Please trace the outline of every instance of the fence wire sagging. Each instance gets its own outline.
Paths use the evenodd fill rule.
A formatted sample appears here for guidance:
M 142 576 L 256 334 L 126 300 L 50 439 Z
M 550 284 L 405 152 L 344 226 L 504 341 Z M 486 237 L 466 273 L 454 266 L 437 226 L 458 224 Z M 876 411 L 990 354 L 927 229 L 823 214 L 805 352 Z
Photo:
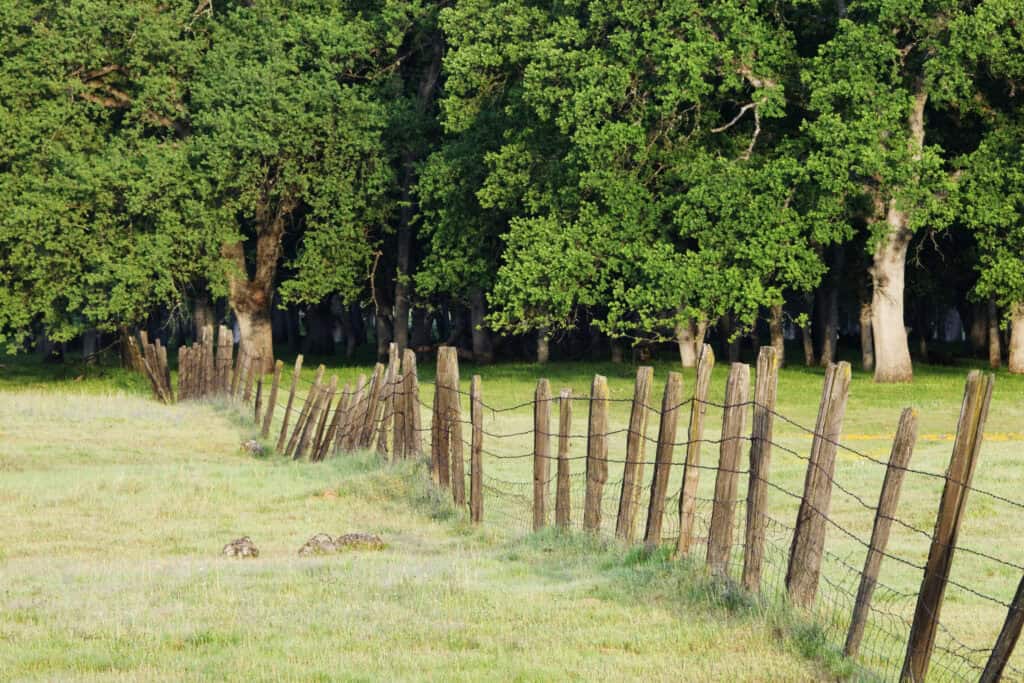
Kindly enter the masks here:
M 233 360 L 213 348 L 212 329 L 203 342 L 179 355 L 179 399 L 219 393 L 250 405 L 263 434 L 286 456 L 318 461 L 335 454 L 372 449 L 389 459 L 427 456 L 434 482 L 469 512 L 471 519 L 516 536 L 551 525 L 649 546 L 661 545 L 706 562 L 710 571 L 738 584 L 763 603 L 794 606 L 814 620 L 829 643 L 871 674 L 886 680 L 998 680 L 1001 676 L 1024 681 L 1024 670 L 1011 652 L 1021 628 L 1024 556 L 1005 557 L 1017 548 L 990 549 L 958 541 L 966 501 L 1024 521 L 1024 503 L 972 484 L 991 392 L 991 376 L 969 375 L 949 468 L 942 474 L 909 466 L 917 434 L 915 411 L 903 411 L 889 459 L 848 446 L 841 437 L 850 376 L 848 364 L 831 365 L 826 374 L 816 423 L 810 427 L 775 410 L 778 365 L 770 348 L 761 349 L 753 394 L 748 366 L 732 363 L 723 402 L 709 399 L 714 353 L 705 345 L 692 393 L 684 397 L 680 375 L 670 372 L 661 401 L 652 396 L 652 369 L 639 368 L 632 397 L 610 397 L 604 377 L 596 377 L 588 395 L 552 390 L 547 380 L 540 380 L 534 398 L 506 406 L 491 404 L 479 376 L 463 389 L 455 349 L 440 347 L 435 382 L 419 384 L 415 353 L 391 350 L 388 364 L 377 364 L 372 374 L 342 388 L 319 367 L 312 382 L 300 378 L 302 358 L 298 357 L 286 392 L 279 360 L 268 391 L 244 350 Z M 158 394 L 169 394 L 169 379 Z

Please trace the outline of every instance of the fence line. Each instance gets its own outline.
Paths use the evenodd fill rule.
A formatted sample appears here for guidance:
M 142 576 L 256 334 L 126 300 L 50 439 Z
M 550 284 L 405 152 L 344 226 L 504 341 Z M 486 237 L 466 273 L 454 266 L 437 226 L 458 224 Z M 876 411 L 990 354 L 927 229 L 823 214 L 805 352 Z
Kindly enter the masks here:
M 725 402 L 707 399 L 713 356 L 708 348 L 701 355 L 695 392 L 684 399 L 677 373 L 671 373 L 661 405 L 652 405 L 650 369 L 638 371 L 633 398 L 610 398 L 604 378 L 596 377 L 589 396 L 554 390 L 542 379 L 533 400 L 502 407 L 487 403 L 481 378 L 473 376 L 468 393 L 459 387 L 457 353 L 440 348 L 431 404 L 421 398 L 414 353 L 408 350 L 399 358 L 393 344 L 387 365 L 377 364 L 372 375 L 338 390 L 336 377 L 325 385 L 321 370 L 313 383 L 301 377 L 302 357 L 298 357 L 284 399 L 282 363 L 277 361 L 266 405 L 253 413 L 266 439 L 275 415 L 282 410 L 277 451 L 316 462 L 349 451 L 373 449 L 389 460 L 426 456 L 433 479 L 478 524 L 497 518 L 511 531 L 527 533 L 555 524 L 632 542 L 641 526 L 644 545 L 674 547 L 678 556 L 705 552 L 709 568 L 764 601 L 792 604 L 814 616 L 838 651 L 882 677 L 903 680 L 1024 678 L 1024 672 L 1010 660 L 1024 621 L 1024 578 L 1009 602 L 949 576 L 956 552 L 1016 573 L 1024 572 L 1023 564 L 958 543 L 959 527 L 969 492 L 1023 510 L 1024 503 L 973 486 L 972 478 L 991 395 L 992 377 L 970 372 L 950 469 L 943 475 L 909 466 L 916 435 L 916 414 L 905 410 L 888 461 L 842 444 L 842 424 L 849 387 L 849 366 L 843 362 L 828 369 L 816 426 L 809 427 L 775 410 L 778 364 L 770 347 L 760 351 L 753 399 L 747 392 L 748 366 L 733 364 Z M 197 344 L 179 349 L 178 400 L 224 395 L 245 405 L 252 402 L 253 368 L 260 362 L 242 350 L 234 359 L 215 346 L 212 326 Z M 968 646 L 956 634 L 960 622 L 941 619 L 945 590 L 954 589 L 1008 611 L 991 647 Z M 896 515 L 907 475 L 943 481 L 944 490 L 934 532 Z M 836 478 L 835 461 L 840 452 L 886 469 L 876 505 Z M 843 525 L 829 510 L 833 491 L 874 516 L 870 539 Z M 175 400 L 159 347 L 143 339 L 141 357 L 153 367 L 151 383 L 158 400 Z M 805 466 L 804 490 L 794 492 L 770 477 L 772 451 Z M 879 579 L 885 559 L 923 573 L 920 592 L 901 591 Z M 929 542 L 928 562 L 920 563 L 887 548 L 892 527 Z M 813 437 L 809 455 L 781 443 L 772 431 L 775 420 Z M 795 525 L 784 524 L 766 509 L 769 492 L 799 506 Z M 825 546 L 829 529 L 865 552 L 863 557 L 836 554 Z M 508 431 L 484 427 L 484 416 L 496 421 L 515 412 L 529 426 Z M 629 404 L 631 414 L 625 429 L 608 426 L 608 406 Z M 702 435 L 708 409 L 721 410 L 724 420 L 719 438 Z M 587 403 L 586 428 L 572 431 L 572 405 Z M 713 473 L 713 496 L 699 495 L 699 472 Z M 609 439 L 623 437 L 625 457 L 609 456 Z M 713 465 L 699 461 L 704 448 L 721 450 Z M 676 438 L 676 425 L 688 409 L 685 438 Z M 622 477 L 609 482 L 608 465 L 621 466 Z M 655 417 L 661 421 L 656 437 L 646 434 Z M 755 416 L 747 434 L 743 417 L 749 409 Z M 749 449 L 749 465 L 740 466 L 742 448 Z M 573 444 L 586 443 L 582 453 L 570 455 Z M 256 397 L 263 396 L 261 372 Z M 514 468 L 529 458 L 531 467 Z M 525 441 L 529 450 L 514 449 Z

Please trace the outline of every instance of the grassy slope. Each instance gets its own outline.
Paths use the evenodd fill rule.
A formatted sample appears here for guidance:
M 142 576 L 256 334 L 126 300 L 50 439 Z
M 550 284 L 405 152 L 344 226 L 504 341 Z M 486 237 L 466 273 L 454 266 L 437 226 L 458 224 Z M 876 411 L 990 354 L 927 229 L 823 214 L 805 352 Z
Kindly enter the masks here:
M 413 464 L 381 469 L 374 458 L 340 458 L 317 466 L 248 457 L 237 446 L 252 430 L 228 409 L 196 405 L 166 407 L 111 387 L 136 385 L 116 371 L 111 377 L 57 382 L 31 375 L 48 388 L 11 391 L 9 373 L 0 394 L 0 679 L 125 680 L 571 679 L 808 680 L 826 675 L 810 656 L 820 653 L 813 633 L 773 614 L 774 630 L 759 610 L 705 579 L 691 566 L 643 556 L 603 542 L 547 535 L 517 540 L 497 524 L 474 530 L 423 485 L 424 473 Z M 300 560 L 295 551 L 313 532 L 380 532 L 390 546 L 384 551 Z M 240 534 L 250 534 L 262 551 L 258 561 L 236 561 L 220 557 L 221 545 Z M 794 637 L 778 640 L 779 628 Z

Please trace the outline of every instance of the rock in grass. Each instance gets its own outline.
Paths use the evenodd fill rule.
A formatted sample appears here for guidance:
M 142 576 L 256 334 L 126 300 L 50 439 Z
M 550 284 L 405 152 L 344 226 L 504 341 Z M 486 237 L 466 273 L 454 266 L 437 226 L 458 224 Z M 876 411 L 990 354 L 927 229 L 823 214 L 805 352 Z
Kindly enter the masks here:
M 255 558 L 259 556 L 259 551 L 248 536 L 245 536 L 234 540 L 224 546 L 222 553 L 228 557 L 245 558 Z
M 328 534 L 318 533 L 311 538 L 299 549 L 298 554 L 302 556 L 329 554 L 348 549 L 357 550 L 381 550 L 386 546 L 378 535 L 363 533 L 349 533 L 333 538 Z
M 262 445 L 258 441 L 251 439 L 241 443 L 241 450 L 244 452 L 254 456 L 259 456 L 263 454 L 264 450 Z
M 364 533 L 349 533 L 337 537 L 334 541 L 335 545 L 339 549 L 379 550 L 383 549 L 385 545 L 381 538 L 377 535 Z
M 299 549 L 298 553 L 300 556 L 330 554 L 337 550 L 334 540 L 329 534 L 323 533 L 317 533 L 312 537 Z

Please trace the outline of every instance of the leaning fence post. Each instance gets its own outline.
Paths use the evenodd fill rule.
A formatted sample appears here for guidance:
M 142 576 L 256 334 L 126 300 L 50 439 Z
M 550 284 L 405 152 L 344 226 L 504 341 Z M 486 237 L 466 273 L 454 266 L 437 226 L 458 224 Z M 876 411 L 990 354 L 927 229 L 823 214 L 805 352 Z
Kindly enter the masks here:
M 559 431 L 557 473 L 556 496 L 556 525 L 564 529 L 570 527 L 571 513 L 570 462 L 569 458 L 572 410 L 572 394 L 571 389 L 564 389 L 560 392 L 559 403 Z
M 315 411 L 310 419 L 309 428 L 296 453 L 296 459 L 301 458 L 309 446 L 310 459 L 314 462 L 325 432 L 330 412 L 331 403 L 337 391 L 338 379 L 335 374 L 330 381 L 328 386 L 322 393 L 315 407 Z
M 386 366 L 379 362 L 375 364 L 374 370 L 367 393 L 367 403 L 363 421 L 362 430 L 359 438 L 358 447 L 366 449 L 370 447 L 375 431 L 378 409 L 380 405 L 384 387 Z
M 829 510 L 836 454 L 840 437 L 851 377 L 850 364 L 842 362 L 828 367 L 806 473 L 804 490 L 796 522 L 786 575 L 786 587 L 791 600 L 800 607 L 810 608 L 816 596 L 820 574 L 821 560 L 825 539 L 827 515 Z
M 767 518 L 767 491 L 772 447 L 774 414 L 776 401 L 779 361 L 775 347 L 765 346 L 760 348 L 757 362 L 755 396 L 753 412 L 750 448 L 746 519 L 742 583 L 748 591 L 755 592 L 759 590 L 764 552 Z
M 400 375 L 400 362 L 396 343 L 392 342 L 389 345 L 389 361 L 387 365 L 385 386 L 381 401 L 383 407 L 380 422 L 377 441 L 377 452 L 387 457 L 389 453 L 388 444 L 388 435 L 391 430 L 390 425 L 394 420 L 395 410 L 396 384 Z
M 1003 671 L 1014 650 L 1024 624 L 1024 578 L 1022 578 L 1009 608 L 1005 621 L 982 674 L 980 678 L 980 683 L 994 683 L 1002 678 Z
M 303 361 L 303 357 L 300 353 L 297 357 L 294 365 L 292 379 L 288 399 L 285 408 L 279 437 L 276 445 L 276 449 L 279 453 L 283 453 L 287 442 L 289 421 L 293 406 Z
M 909 407 L 902 412 L 892 447 L 881 491 L 868 552 L 863 569 L 843 653 L 848 657 L 856 657 L 862 639 L 874 590 L 896 510 L 901 487 L 917 436 L 917 412 Z
M 396 365 L 398 373 L 395 379 L 392 404 L 394 413 L 392 435 L 392 458 L 397 459 L 403 459 L 407 456 L 405 438 L 407 433 L 406 420 L 407 409 L 406 390 L 406 373 L 410 370 L 404 363 L 404 353 L 402 359 Z
M 917 681 L 925 680 L 933 647 L 947 581 L 950 573 L 961 521 L 981 446 L 983 430 L 993 389 L 994 375 L 983 375 L 975 369 L 968 376 L 950 464 L 947 473 L 934 532 L 908 640 L 907 649 L 900 680 Z
M 188 357 L 190 349 L 187 346 L 183 345 L 178 347 L 178 397 L 180 402 L 191 397 L 188 386 L 189 379 L 188 374 L 189 369 L 188 364 Z
M 231 382 L 229 398 L 234 401 L 237 398 L 240 386 L 242 375 L 244 368 L 244 359 L 247 354 L 243 346 L 239 344 L 237 353 L 234 358 L 234 368 L 231 374 Z
M 616 522 L 616 537 L 632 543 L 634 539 L 638 506 L 642 489 L 647 421 L 653 374 L 653 367 L 642 366 L 637 369 L 627 439 L 626 452 L 618 514 Z
M 207 397 L 214 395 L 217 389 L 217 384 L 214 352 L 214 327 L 212 323 L 204 326 L 202 332 L 202 336 L 200 349 L 202 369 L 201 373 L 203 378 L 202 384 L 198 391 L 202 396 Z
M 260 422 L 260 415 L 262 407 L 263 395 L 263 376 L 259 375 L 256 380 L 254 407 L 254 423 L 258 425 Z
M 462 427 L 461 402 L 459 391 L 459 370 L 456 349 L 452 347 L 453 361 L 449 369 L 449 377 L 450 387 L 446 418 L 448 431 L 448 460 L 452 481 L 453 502 L 460 507 L 465 505 L 465 482 Z
M 707 544 L 706 561 L 712 572 L 722 575 L 727 575 L 732 546 L 739 468 L 742 450 L 742 436 L 749 392 L 749 365 L 734 362 L 730 368 L 725 397 L 719 459 L 716 476 L 714 497 Z
M 362 416 L 365 412 L 365 406 L 367 390 L 367 377 L 361 373 L 358 378 L 356 386 L 346 417 L 345 429 L 341 443 L 342 450 L 349 452 L 355 449 L 362 426 Z
M 320 387 L 325 369 L 324 365 L 321 364 L 317 369 L 313 382 L 304 400 L 286 449 L 284 454 L 290 457 L 293 455 L 303 431 L 304 431 L 315 402 L 319 393 Z
M 704 343 L 698 362 L 693 400 L 692 399 L 685 460 L 679 500 L 679 532 L 676 555 L 688 554 L 693 540 L 693 529 L 700 470 L 700 461 L 705 417 L 708 409 L 707 398 L 710 386 L 711 375 L 715 362 L 715 356 L 710 345 Z
M 483 411 L 481 379 L 479 375 L 473 375 L 471 382 L 471 421 L 472 425 L 471 448 L 471 474 L 470 497 L 470 509 L 471 521 L 478 524 L 482 522 L 483 510 L 482 485 Z
M 231 330 L 223 325 L 219 325 L 218 330 L 215 371 L 215 377 L 213 381 L 214 393 L 225 395 L 229 394 L 231 379 L 231 368 L 233 357 L 233 336 Z
M 672 462 L 683 388 L 682 374 L 675 372 L 670 372 L 665 386 L 661 408 L 659 429 L 654 469 L 644 539 L 645 546 L 651 549 L 660 543 L 668 483 L 671 475 Z
M 609 394 L 606 377 L 595 374 L 591 390 L 589 411 L 586 471 L 586 484 L 584 514 L 584 530 L 599 532 L 601 523 L 603 490 L 608 474 L 608 451 L 607 444 L 608 418 L 607 414 Z
M 275 365 L 271 388 L 268 398 L 267 408 L 264 417 L 261 432 L 261 438 L 265 439 L 269 437 L 270 429 L 278 397 L 280 381 L 283 370 L 283 361 L 277 360 Z
M 261 361 L 261 355 L 257 354 L 252 356 L 247 356 L 247 360 L 245 372 L 245 390 L 243 398 L 243 402 L 247 404 L 251 402 L 252 398 L 254 383 L 258 368 L 262 368 Z
M 551 392 L 549 380 L 542 378 L 538 382 L 535 392 L 534 407 L 533 486 L 533 530 L 538 531 L 547 524 L 547 508 L 550 473 L 550 414 Z
M 321 461 L 326 455 L 329 449 L 332 451 L 333 455 L 337 456 L 341 451 L 348 417 L 351 413 L 352 393 L 352 388 L 350 383 L 346 383 L 336 408 L 334 422 L 332 425 L 330 441 L 325 444 L 324 452 L 320 456 Z

